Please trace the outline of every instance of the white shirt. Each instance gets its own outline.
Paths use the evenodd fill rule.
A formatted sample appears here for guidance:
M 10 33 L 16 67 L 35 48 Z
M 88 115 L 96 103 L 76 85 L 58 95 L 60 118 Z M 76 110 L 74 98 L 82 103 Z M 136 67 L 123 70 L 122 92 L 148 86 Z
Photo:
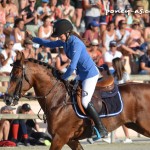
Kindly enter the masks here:
M 118 84 L 116 85 L 125 83 L 130 80 L 130 77 L 128 73 L 126 72 L 124 72 L 123 75 L 122 79 L 118 81 L 117 77 L 114 77 L 115 83 Z
M 121 52 L 116 50 L 115 54 L 113 56 L 112 51 L 108 50 L 110 51 L 106 51 L 104 55 L 104 62 L 108 62 L 112 63 L 112 61 L 113 59 L 118 57 L 121 58 L 122 57 L 122 53 Z M 109 69 L 113 69 L 113 67 L 109 67 Z
M 9 65 L 12 64 L 14 61 L 14 57 L 15 59 L 16 54 L 13 50 L 11 53 L 12 53 L 12 57 L 10 58 L 8 59 L 10 60 L 8 60 L 6 65 L 2 66 L 0 62 L 0 72 L 6 72 L 10 73 L 12 69 L 12 66 Z M 5 61 L 8 57 L 6 51 L 7 50 L 2 50 L 1 54 L 3 54 Z

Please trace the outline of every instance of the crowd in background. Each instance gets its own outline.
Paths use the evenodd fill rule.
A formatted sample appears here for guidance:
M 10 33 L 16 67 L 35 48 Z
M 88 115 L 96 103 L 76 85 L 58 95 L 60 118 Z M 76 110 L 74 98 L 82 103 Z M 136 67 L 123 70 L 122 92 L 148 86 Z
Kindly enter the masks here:
M 54 66 L 59 70 L 65 72 L 67 67 L 69 66 L 70 61 L 64 53 L 63 47 L 52 49 L 33 43 L 30 39 L 26 38 L 26 31 L 30 32 L 34 37 L 38 37 L 49 40 L 57 40 L 56 38 L 52 38 L 51 35 L 53 32 L 53 26 L 54 22 L 60 19 L 67 19 L 72 22 L 74 29 L 83 39 L 86 45 L 87 50 L 97 66 L 104 64 L 108 65 L 110 73 L 112 74 L 116 73 L 113 61 L 116 58 L 120 58 L 123 63 L 125 70 L 128 74 L 150 74 L 150 17 L 149 13 L 143 13 L 149 10 L 149 0 L 73 0 L 60 0 L 62 1 L 54 0 L 18 0 L 19 5 L 15 5 L 16 0 L 0 0 L 0 75 L 8 76 L 12 68 L 10 65 L 15 59 L 15 51 L 19 50 L 23 52 L 26 58 L 33 58 L 50 64 Z M 1 84 L 6 87 L 7 83 L 4 82 Z M 57 54 L 54 59 L 53 54 Z M 124 12 L 128 10 L 128 14 Z

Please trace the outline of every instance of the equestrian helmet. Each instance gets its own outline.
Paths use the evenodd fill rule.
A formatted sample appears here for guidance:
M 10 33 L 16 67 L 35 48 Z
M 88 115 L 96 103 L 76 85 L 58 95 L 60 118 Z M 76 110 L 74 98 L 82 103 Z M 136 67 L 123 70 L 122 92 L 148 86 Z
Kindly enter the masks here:
M 58 20 L 58 21 L 54 23 L 53 30 L 53 32 L 51 36 L 53 37 L 57 37 L 61 36 L 61 35 L 69 32 L 73 30 L 73 26 L 72 26 L 71 22 L 65 19 L 60 19 L 62 20 Z

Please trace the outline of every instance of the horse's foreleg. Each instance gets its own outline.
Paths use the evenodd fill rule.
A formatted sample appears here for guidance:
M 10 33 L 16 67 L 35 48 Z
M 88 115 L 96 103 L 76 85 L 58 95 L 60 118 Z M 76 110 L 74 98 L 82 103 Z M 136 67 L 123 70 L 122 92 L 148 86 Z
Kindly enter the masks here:
M 82 146 L 78 140 L 72 140 L 68 142 L 67 145 L 73 150 L 84 150 Z
M 52 138 L 51 145 L 51 146 L 49 150 L 61 150 L 62 148 L 68 141 L 64 140 L 66 139 L 59 136 L 60 135 L 56 135 Z

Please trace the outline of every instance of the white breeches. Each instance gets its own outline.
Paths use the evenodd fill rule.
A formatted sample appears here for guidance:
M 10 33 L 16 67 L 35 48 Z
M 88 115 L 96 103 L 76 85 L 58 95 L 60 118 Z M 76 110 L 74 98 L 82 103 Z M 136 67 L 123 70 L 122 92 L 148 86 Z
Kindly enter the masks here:
M 92 97 L 95 90 L 96 85 L 99 77 L 99 75 L 97 75 L 91 78 L 85 79 L 87 80 L 82 81 L 82 104 L 86 110 L 87 106 L 88 108 L 88 103 L 90 102 Z

